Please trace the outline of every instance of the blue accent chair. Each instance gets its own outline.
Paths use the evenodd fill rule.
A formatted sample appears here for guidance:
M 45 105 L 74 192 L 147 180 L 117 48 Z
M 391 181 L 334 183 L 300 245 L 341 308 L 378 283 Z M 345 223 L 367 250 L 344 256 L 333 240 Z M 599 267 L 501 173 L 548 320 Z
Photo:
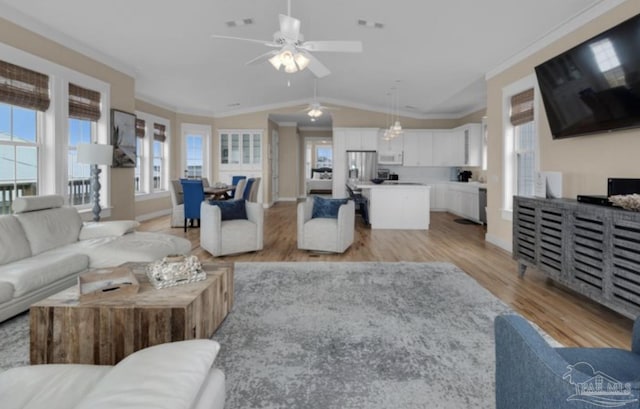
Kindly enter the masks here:
M 245 177 L 247 176 L 239 175 L 235 175 L 237 176 L 232 176 L 232 180 L 231 184 L 234 186 L 237 186 L 239 181 L 247 178 Z M 231 191 L 230 190 L 229 195 L 233 198 L 235 195 L 235 189 Z
M 556 409 L 571 408 L 590 409 L 606 407 L 638 408 L 640 395 L 640 318 L 634 322 L 631 350 L 612 348 L 552 348 L 537 331 L 522 317 L 515 315 L 502 315 L 495 318 L 496 366 L 495 391 L 496 395 L 496 409 Z
M 255 178 L 251 178 L 247 179 L 242 197 L 245 201 L 249 201 L 250 200 L 251 190 L 252 186 L 255 181 Z
M 198 179 L 197 180 L 181 179 L 180 181 L 183 189 L 184 207 L 184 231 L 187 232 L 187 221 L 190 220 L 193 225 L 194 220 L 198 220 L 198 226 L 200 226 L 200 207 L 205 198 L 203 184 L 202 180 Z

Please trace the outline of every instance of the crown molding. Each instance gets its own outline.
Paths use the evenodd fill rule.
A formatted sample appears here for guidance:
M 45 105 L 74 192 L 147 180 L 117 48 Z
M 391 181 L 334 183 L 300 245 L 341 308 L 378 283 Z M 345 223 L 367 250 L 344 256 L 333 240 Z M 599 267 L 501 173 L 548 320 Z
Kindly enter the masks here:
M 241 115 L 245 114 L 249 114 L 258 112 L 275 110 L 280 109 L 292 107 L 300 105 L 309 105 L 309 99 L 300 99 L 302 100 L 297 100 L 264 105 L 246 108 L 235 109 L 226 111 L 214 111 L 214 118 L 221 118 Z
M 298 128 L 301 131 L 307 132 L 318 131 L 331 131 L 334 129 L 331 127 L 325 127 L 315 126 L 317 127 L 311 126 L 303 126 Z M 324 139 L 323 137 L 312 137 L 310 138 L 315 138 Z
M 4 3 L 0 2 L 0 16 L 5 19 L 19 26 L 42 36 L 43 37 L 108 66 L 135 79 L 137 73 L 134 67 L 118 59 L 97 50 L 35 19 Z
M 601 2 L 586 8 L 574 16 L 569 18 L 558 25 L 528 47 L 508 59 L 486 73 L 485 79 L 488 80 L 496 76 L 530 56 L 541 50 L 586 24 L 616 7 L 625 2 L 627 0 L 604 0 Z
M 168 104 L 153 97 L 139 93 L 135 93 L 135 99 L 156 106 L 156 107 L 171 111 L 176 114 L 178 111 L 177 107 Z

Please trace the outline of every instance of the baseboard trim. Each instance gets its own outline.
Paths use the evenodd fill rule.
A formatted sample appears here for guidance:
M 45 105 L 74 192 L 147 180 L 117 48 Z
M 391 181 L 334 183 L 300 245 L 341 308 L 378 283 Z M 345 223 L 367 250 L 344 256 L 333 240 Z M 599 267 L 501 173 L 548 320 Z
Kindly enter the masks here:
M 297 201 L 297 198 L 293 197 L 280 197 L 279 196 L 278 201 L 287 202 L 293 202 Z
M 512 243 L 510 242 L 505 241 L 493 235 L 487 233 L 486 235 L 485 233 L 485 240 L 490 243 L 497 246 L 510 253 L 512 253 Z
M 163 210 L 162 210 L 137 216 L 136 216 L 135 220 L 138 221 L 145 221 L 164 216 L 172 214 L 171 213 L 171 209 L 165 209 Z

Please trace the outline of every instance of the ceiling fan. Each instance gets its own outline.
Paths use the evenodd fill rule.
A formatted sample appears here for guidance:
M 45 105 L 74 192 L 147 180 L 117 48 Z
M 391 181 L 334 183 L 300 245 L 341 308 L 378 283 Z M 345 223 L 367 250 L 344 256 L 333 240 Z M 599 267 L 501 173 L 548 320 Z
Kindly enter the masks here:
M 237 40 L 259 43 L 274 49 L 251 60 L 246 65 L 255 64 L 268 61 L 278 70 L 282 69 L 288 73 L 294 73 L 308 68 L 318 79 L 330 75 L 330 70 L 314 56 L 312 52 L 362 52 L 362 42 L 358 41 L 304 41 L 304 37 L 300 31 L 301 21 L 290 16 L 291 0 L 288 0 L 288 15 L 279 14 L 279 20 L 280 30 L 275 32 L 271 41 L 220 35 L 211 35 L 212 38 Z
M 306 112 L 310 118 L 311 122 L 315 122 L 319 117 L 323 115 L 324 111 L 333 110 L 339 110 L 339 108 L 323 106 L 317 100 L 317 78 L 314 82 L 314 95 L 313 100 L 305 109 L 299 112 Z

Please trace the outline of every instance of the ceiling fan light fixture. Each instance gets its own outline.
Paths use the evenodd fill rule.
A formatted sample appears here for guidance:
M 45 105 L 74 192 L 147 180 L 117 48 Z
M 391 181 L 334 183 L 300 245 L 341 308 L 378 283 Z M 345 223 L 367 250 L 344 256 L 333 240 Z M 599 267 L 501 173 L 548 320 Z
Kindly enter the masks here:
M 294 60 L 300 71 L 304 70 L 309 64 L 310 60 L 307 56 L 302 53 L 299 52 L 294 55 Z
M 279 70 L 282 65 L 280 54 L 276 54 L 268 60 L 276 70 Z
M 323 111 L 317 108 L 313 108 L 312 110 L 308 111 L 308 116 L 310 116 L 312 118 L 317 118 L 323 115 Z
M 291 64 L 285 64 L 284 67 L 284 71 L 287 73 L 294 73 L 298 71 L 298 69 L 294 62 Z

